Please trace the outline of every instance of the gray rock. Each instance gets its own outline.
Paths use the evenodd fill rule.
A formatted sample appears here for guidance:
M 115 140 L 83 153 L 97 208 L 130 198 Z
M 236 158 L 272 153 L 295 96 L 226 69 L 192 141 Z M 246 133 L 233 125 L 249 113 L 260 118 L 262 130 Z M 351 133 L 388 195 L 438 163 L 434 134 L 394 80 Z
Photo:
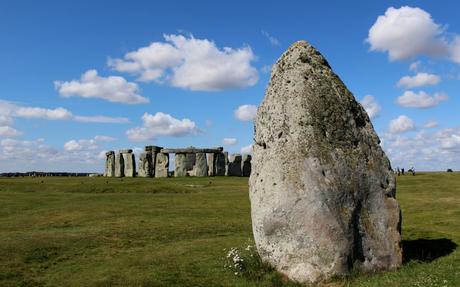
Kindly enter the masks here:
M 264 261 L 268 262 L 291 279 L 301 282 L 316 282 L 337 275 L 348 274 L 354 269 L 367 272 L 391 269 L 401 266 L 402 256 L 400 230 L 401 219 L 399 206 L 395 198 L 396 189 L 394 176 L 388 159 L 379 144 L 380 140 L 375 132 L 367 114 L 318 51 L 306 42 L 301 41 L 294 44 L 282 55 L 273 68 L 269 85 L 255 120 L 255 140 L 250 181 L 250 195 L 253 232 L 258 251 Z
M 208 174 L 208 169 L 207 164 L 206 153 L 196 153 L 196 159 L 194 169 L 193 168 L 194 172 L 193 171 L 194 176 L 200 177 L 207 176 Z
M 167 153 L 158 153 L 156 156 L 155 173 L 155 177 L 168 177 L 169 165 L 169 154 Z
M 151 151 L 147 151 L 140 154 L 139 158 L 138 171 L 138 176 L 143 177 L 152 177 L 153 175 L 153 162 L 152 155 L 153 155 Z
M 115 159 L 115 176 L 118 177 L 124 177 L 124 161 L 123 157 L 121 153 L 117 153 Z
M 228 160 L 228 176 L 242 176 L 242 171 L 241 167 L 242 163 L 242 158 L 241 154 L 231 154 Z
M 226 166 L 227 168 L 226 162 L 226 158 L 224 153 L 222 152 L 218 153 L 217 153 L 214 155 L 215 159 L 215 175 L 218 176 L 225 176 L 226 174 Z
M 228 171 L 229 171 L 228 167 L 229 163 L 228 152 L 223 152 L 225 163 L 225 176 L 228 176 Z
M 247 177 L 249 177 L 251 173 L 251 162 L 252 156 L 250 155 L 246 155 L 243 157 L 242 166 L 242 176 Z
M 187 171 L 192 171 L 194 167 L 196 159 L 196 154 L 194 153 L 187 153 L 186 156 L 186 167 Z
M 215 153 L 207 153 L 207 160 L 208 172 L 208 176 L 214 176 L 216 175 L 216 171 L 215 160 L 216 160 Z
M 107 177 L 114 177 L 115 175 L 115 152 L 113 151 L 110 151 L 106 152 L 106 159 L 105 170 L 104 175 Z
M 174 176 L 177 177 L 182 177 L 187 176 L 186 161 L 186 154 L 184 153 L 176 153 L 175 156 L 175 165 Z
M 131 150 L 130 149 L 128 150 L 122 150 L 121 155 L 122 153 L 124 164 L 124 176 L 127 177 L 134 177 L 136 176 L 136 172 L 135 157 Z

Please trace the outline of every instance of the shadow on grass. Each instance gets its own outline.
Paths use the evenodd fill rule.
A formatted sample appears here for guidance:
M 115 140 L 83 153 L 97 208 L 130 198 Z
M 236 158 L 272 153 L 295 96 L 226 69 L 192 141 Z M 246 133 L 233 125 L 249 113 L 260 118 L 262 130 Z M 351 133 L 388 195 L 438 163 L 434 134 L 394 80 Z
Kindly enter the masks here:
M 421 238 L 416 240 L 402 240 L 403 252 L 403 264 L 413 260 L 424 262 L 430 262 L 438 258 L 449 255 L 451 253 L 457 248 L 457 244 L 451 240 L 446 238 L 434 239 L 425 239 Z

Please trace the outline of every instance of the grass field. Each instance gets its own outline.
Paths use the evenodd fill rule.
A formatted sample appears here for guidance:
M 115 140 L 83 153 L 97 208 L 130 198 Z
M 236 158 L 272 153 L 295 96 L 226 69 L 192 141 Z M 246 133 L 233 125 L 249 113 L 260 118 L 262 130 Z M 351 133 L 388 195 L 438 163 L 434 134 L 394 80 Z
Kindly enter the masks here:
M 121 179 L 109 178 L 38 178 L 0 179 L 0 286 L 272 286 L 295 285 L 280 279 L 276 273 L 269 271 L 256 278 L 236 275 L 230 270 L 223 267 L 227 251 L 233 247 L 243 248 L 252 242 L 247 178 L 218 178 Z M 460 286 L 460 253 L 457 247 L 460 243 L 460 173 L 421 173 L 414 177 L 409 175 L 398 178 L 397 197 L 403 209 L 403 244 L 405 252 L 405 265 L 397 271 L 369 275 L 359 274 L 333 280 L 326 286 Z

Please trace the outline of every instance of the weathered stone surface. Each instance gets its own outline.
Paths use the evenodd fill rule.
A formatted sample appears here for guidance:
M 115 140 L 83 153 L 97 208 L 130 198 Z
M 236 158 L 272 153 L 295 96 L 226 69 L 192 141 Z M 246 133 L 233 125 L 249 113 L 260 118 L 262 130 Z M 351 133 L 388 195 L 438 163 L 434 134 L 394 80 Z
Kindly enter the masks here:
M 207 153 L 206 157 L 207 157 L 208 175 L 209 176 L 214 176 L 216 175 L 215 158 L 216 160 L 215 153 Z
M 147 151 L 153 152 L 156 153 L 160 152 L 163 147 L 155 146 L 145 146 L 144 150 Z
M 165 153 L 158 153 L 156 156 L 155 173 L 155 177 L 168 177 L 169 165 L 169 154 Z
M 273 68 L 269 85 L 255 120 L 255 140 L 250 181 L 250 195 L 253 231 L 258 251 L 262 258 L 291 279 L 302 282 L 315 282 L 335 275 L 346 274 L 352 270 L 373 271 L 396 268 L 401 265 L 400 228 L 401 221 L 399 206 L 395 198 L 396 186 L 390 163 L 379 144 L 380 140 L 375 132 L 367 114 L 318 51 L 305 42 L 296 42 L 284 53 Z
M 229 163 L 228 152 L 223 152 L 225 163 L 225 176 L 228 176 L 228 171 L 229 171 L 228 167 Z
M 187 148 L 164 148 L 159 152 L 166 153 L 194 153 L 192 154 L 199 153 L 215 153 L 220 152 L 224 149 L 222 147 L 210 148 L 201 148 L 189 147 Z
M 194 167 L 196 159 L 196 154 L 194 153 L 187 153 L 186 156 L 186 167 L 187 171 L 192 171 Z
M 228 163 L 228 176 L 240 176 L 242 175 L 242 171 L 241 167 L 242 163 L 242 158 L 241 154 L 233 154 L 229 156 Z
M 122 151 L 127 151 L 121 153 L 123 157 L 124 165 L 124 176 L 127 177 L 134 177 L 136 176 L 136 172 L 135 157 L 131 150 L 124 150 Z
M 118 177 L 124 177 L 124 162 L 123 157 L 121 153 L 117 153 L 115 159 L 115 176 Z
M 249 177 L 251 173 L 251 162 L 252 156 L 250 155 L 246 155 L 243 157 L 242 166 L 242 176 Z
M 184 153 L 176 153 L 175 156 L 175 165 L 174 176 L 177 177 L 182 177 L 187 176 L 186 161 L 186 154 Z
M 218 176 L 225 176 L 226 174 L 226 161 L 225 154 L 221 152 L 219 153 L 217 153 L 214 155 L 215 159 L 215 175 Z
M 107 177 L 114 177 L 115 175 L 115 152 L 113 151 L 110 151 L 106 152 L 106 159 L 105 170 L 104 175 Z
M 207 176 L 208 174 L 208 169 L 207 164 L 206 153 L 196 153 L 196 158 L 195 165 L 193 171 L 193 175 L 199 177 Z
M 152 177 L 153 175 L 153 171 L 152 152 L 147 151 L 140 154 L 139 158 L 138 171 L 138 176 L 143 177 Z

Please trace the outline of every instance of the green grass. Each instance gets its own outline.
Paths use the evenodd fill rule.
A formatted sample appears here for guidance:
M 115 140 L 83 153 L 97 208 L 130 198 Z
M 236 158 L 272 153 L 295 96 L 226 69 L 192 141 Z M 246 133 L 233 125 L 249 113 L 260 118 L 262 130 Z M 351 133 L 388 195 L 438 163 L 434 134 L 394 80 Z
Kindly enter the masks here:
M 226 253 L 232 247 L 245 248 L 252 240 L 247 178 L 213 178 L 125 179 L 87 178 L 38 178 L 0 179 L 0 286 L 294 286 L 265 265 L 249 272 L 258 276 L 237 276 L 224 266 Z M 403 235 L 407 263 L 397 271 L 369 275 L 359 274 L 333 280 L 326 286 L 460 286 L 460 254 L 455 245 L 460 245 L 460 173 L 421 173 L 414 177 L 409 175 L 398 178 L 398 199 L 403 209 Z

